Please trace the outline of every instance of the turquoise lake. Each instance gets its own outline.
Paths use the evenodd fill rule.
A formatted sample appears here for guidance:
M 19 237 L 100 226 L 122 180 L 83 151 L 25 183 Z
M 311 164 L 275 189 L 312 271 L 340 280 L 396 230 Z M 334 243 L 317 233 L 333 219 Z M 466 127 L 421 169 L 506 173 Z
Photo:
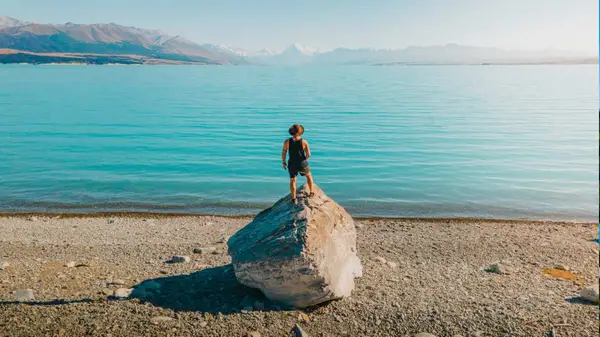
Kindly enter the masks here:
M 426 66 L 385 67 L 367 66 L 328 67 L 110 66 L 0 66 L 0 212 L 63 212 L 140 211 L 179 213 L 254 214 L 288 193 L 288 177 L 280 163 L 281 148 L 291 123 L 304 124 L 313 155 L 309 162 L 317 184 L 355 216 L 410 217 L 467 217 L 598 221 L 598 65 L 532 66 Z

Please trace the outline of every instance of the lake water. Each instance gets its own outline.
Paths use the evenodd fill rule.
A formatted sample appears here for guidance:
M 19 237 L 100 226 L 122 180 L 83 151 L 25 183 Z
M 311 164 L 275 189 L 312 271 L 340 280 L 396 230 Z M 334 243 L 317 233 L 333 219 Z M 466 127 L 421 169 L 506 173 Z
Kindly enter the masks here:
M 311 167 L 317 184 L 355 216 L 425 217 L 466 217 L 589 220 L 598 220 L 598 66 L 462 66 L 358 67 L 305 68 L 188 66 L 103 67 L 85 66 L 0 66 L 0 212 L 55 211 L 65 212 L 140 211 L 233 214 L 255 213 L 288 193 L 288 177 L 280 163 L 281 147 L 291 123 L 303 123 L 312 150 Z

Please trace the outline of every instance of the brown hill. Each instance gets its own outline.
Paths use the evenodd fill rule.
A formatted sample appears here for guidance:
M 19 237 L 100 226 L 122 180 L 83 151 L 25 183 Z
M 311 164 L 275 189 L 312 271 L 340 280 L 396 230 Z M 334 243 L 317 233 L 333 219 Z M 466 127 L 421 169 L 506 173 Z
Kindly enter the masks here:
M 0 48 L 11 49 L 40 53 L 68 53 L 109 54 L 113 55 L 130 54 L 138 55 L 153 59 L 183 62 L 198 62 L 208 64 L 245 64 L 246 62 L 242 59 L 208 50 L 197 44 L 178 36 L 170 36 L 159 31 L 128 27 L 112 23 L 106 24 L 77 24 L 69 23 L 62 25 L 38 24 L 19 24 L 23 21 L 5 19 L 7 25 L 13 22 L 13 26 L 0 28 Z

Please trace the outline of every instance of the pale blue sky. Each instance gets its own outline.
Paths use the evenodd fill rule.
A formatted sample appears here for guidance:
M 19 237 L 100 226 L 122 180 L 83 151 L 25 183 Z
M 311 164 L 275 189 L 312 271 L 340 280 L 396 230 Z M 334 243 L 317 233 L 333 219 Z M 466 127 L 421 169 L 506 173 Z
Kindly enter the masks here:
M 342 47 L 402 48 L 411 45 L 437 45 L 449 43 L 529 50 L 550 49 L 581 51 L 596 53 L 598 49 L 598 0 L 378 0 L 366 1 L 338 0 L 334 1 L 318 0 L 291 1 L 287 0 L 162 0 L 158 1 L 126 0 L 0 0 L 0 16 L 5 15 L 24 20 L 46 23 L 100 23 L 113 22 L 129 26 L 159 29 L 174 35 L 178 34 L 200 43 L 217 43 L 253 50 L 268 48 L 279 50 L 294 42 L 325 50 Z

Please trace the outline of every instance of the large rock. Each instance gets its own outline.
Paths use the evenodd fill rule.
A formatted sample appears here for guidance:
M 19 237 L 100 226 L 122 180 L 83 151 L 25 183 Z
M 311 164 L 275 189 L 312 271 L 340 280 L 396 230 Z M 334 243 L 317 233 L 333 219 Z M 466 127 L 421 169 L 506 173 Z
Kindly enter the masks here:
M 270 299 L 293 307 L 302 308 L 331 300 L 349 296 L 354 287 L 354 278 L 362 276 L 362 266 L 356 254 L 356 233 L 353 219 L 344 209 L 324 194 L 322 190 L 315 186 L 313 197 L 307 198 L 308 190 L 305 185 L 298 193 L 299 198 L 298 205 L 294 205 L 289 195 L 275 203 L 272 207 L 261 212 L 246 226 L 229 239 L 228 244 L 236 277 L 244 285 L 259 289 Z

